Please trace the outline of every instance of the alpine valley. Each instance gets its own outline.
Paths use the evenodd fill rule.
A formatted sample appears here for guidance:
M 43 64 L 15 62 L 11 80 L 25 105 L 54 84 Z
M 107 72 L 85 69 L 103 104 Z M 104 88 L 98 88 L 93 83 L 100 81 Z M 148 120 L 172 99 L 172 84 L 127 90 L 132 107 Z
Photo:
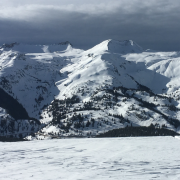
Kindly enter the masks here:
M 120 41 L 114 40 L 107 40 L 88 50 L 75 49 L 69 42 L 49 45 L 31 45 L 15 43 L 9 44 L 3 44 L 0 49 L 0 136 L 19 138 L 25 138 L 30 140 L 37 139 L 48 139 L 60 137 L 79 137 L 95 136 L 110 130 L 128 127 L 148 126 L 153 125 L 158 128 L 162 127 L 180 133 L 180 52 L 159 52 L 152 50 L 145 50 L 131 40 Z

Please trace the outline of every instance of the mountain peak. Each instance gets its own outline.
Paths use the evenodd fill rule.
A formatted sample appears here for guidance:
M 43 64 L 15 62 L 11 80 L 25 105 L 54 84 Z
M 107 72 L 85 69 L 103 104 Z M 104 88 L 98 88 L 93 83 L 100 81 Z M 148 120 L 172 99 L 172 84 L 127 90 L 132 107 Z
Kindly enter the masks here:
M 74 46 L 68 41 L 64 41 L 66 42 L 61 42 L 57 44 L 59 45 L 67 45 Z
M 133 53 L 141 53 L 143 50 L 143 48 L 138 45 L 138 44 L 131 40 L 126 40 L 120 41 L 112 39 L 108 39 L 110 40 L 106 40 L 95 46 L 86 52 L 91 53 L 103 53 L 104 51 L 108 51 L 114 53 L 122 54 Z
M 3 44 L 0 48 L 2 50 L 8 51 L 10 50 L 17 51 L 23 53 L 45 53 L 54 52 L 63 51 L 67 51 L 71 49 L 72 49 L 72 44 L 68 41 L 64 42 L 62 42 L 57 44 L 41 45 L 24 44 L 15 42 L 13 43 L 7 44 Z
M 12 48 L 16 45 L 19 45 L 19 43 L 15 42 L 14 43 L 4 44 L 0 47 L 3 48 Z
M 120 41 L 111 39 L 109 40 L 108 41 L 108 50 L 115 53 L 123 53 L 121 54 L 130 53 L 139 53 L 143 51 L 143 49 L 137 44 L 131 40 L 126 40 Z

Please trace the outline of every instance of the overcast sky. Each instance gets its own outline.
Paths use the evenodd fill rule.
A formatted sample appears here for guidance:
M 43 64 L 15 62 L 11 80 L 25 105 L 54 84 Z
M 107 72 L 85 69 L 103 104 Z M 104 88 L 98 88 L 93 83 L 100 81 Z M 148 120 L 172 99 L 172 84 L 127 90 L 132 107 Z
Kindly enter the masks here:
M 151 48 L 150 49 L 166 51 L 171 51 L 173 50 L 180 51 L 180 0 L 0 0 L 0 44 L 14 42 L 37 44 L 57 43 L 69 40 L 74 46 L 74 47 L 86 49 L 91 47 L 107 39 L 125 40 L 130 39 L 137 43 L 145 49 Z

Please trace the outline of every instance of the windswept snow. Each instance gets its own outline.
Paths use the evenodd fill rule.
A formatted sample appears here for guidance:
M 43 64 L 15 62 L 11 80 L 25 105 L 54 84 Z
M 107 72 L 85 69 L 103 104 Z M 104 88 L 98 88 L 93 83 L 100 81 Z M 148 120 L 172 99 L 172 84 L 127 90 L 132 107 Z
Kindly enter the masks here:
M 0 167 L 0 179 L 5 180 L 25 179 L 28 180 L 34 179 L 43 180 L 59 179 L 64 180 L 93 180 L 91 179 L 100 180 L 120 180 L 118 179 L 127 180 L 148 180 L 152 179 L 163 180 L 176 180 L 180 179 L 180 158 L 179 156 L 180 140 L 172 137 L 134 137 L 126 138 L 80 139 L 67 139 L 25 142 L 11 143 L 0 143 L 1 150 L 0 153 L 1 160 Z

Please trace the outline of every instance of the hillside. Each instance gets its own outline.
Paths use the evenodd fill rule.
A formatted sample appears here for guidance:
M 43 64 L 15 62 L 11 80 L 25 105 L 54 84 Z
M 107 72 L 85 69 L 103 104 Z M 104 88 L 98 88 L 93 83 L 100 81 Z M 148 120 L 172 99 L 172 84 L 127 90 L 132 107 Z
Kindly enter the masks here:
M 149 50 L 144 50 L 137 44 L 131 40 L 120 41 L 112 40 L 107 40 L 86 51 L 75 48 L 68 42 L 51 45 L 24 45 L 16 43 L 8 45 L 7 44 L 0 47 L 0 88 L 20 104 L 26 111 L 30 119 L 22 118 L 28 122 L 31 118 L 35 124 L 37 119 L 41 124 L 38 130 L 27 132 L 25 136 L 36 132 L 33 136 L 29 136 L 28 139 L 32 139 L 36 138 L 41 139 L 51 138 L 51 136 L 71 136 L 75 135 L 86 136 L 90 134 L 97 135 L 113 129 L 117 129 L 125 127 L 128 125 L 137 126 L 148 126 L 151 124 L 158 124 L 160 127 L 165 125 L 168 129 L 179 132 L 180 120 L 180 116 L 179 112 L 180 108 L 179 101 L 180 93 L 178 81 L 179 79 L 179 66 L 180 52 L 157 52 Z M 8 131 L 8 135 L 13 135 L 14 131 Z M 11 115 L 15 122 L 17 119 Z M 5 133 L 3 129 L 1 135 Z

